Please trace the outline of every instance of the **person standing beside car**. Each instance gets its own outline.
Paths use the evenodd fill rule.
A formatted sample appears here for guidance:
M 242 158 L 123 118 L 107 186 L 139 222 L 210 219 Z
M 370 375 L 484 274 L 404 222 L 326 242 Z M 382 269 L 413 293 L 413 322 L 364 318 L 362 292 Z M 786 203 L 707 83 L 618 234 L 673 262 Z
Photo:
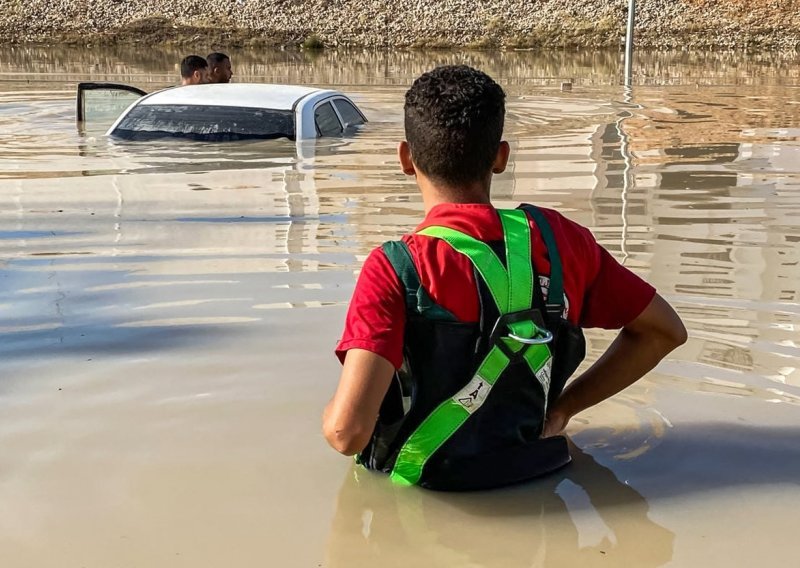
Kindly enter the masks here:
M 230 57 L 224 53 L 214 52 L 207 56 L 208 70 L 208 83 L 229 83 L 232 76 L 232 69 Z
M 181 86 L 203 84 L 208 82 L 208 62 L 202 57 L 195 55 L 189 55 L 181 61 Z

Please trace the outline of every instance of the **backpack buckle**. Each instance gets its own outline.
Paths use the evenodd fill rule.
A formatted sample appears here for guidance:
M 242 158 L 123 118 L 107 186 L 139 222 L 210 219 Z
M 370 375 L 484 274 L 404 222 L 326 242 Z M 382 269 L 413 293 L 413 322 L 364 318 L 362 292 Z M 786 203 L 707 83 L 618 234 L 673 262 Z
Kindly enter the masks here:
M 545 329 L 540 329 L 541 337 L 528 338 L 524 338 L 519 336 L 512 333 L 508 333 L 507 337 L 524 344 L 529 345 L 537 345 L 550 343 L 553 339 L 553 334 L 549 330 Z
M 521 358 L 529 346 L 547 344 L 553 340 L 553 334 L 546 327 L 540 310 L 536 308 L 514 312 L 502 315 L 497 319 L 489 337 L 489 346 L 497 345 L 511 361 Z M 535 337 L 527 338 L 513 333 L 510 329 L 510 325 L 526 321 L 532 322 L 538 329 L 540 333 Z M 523 344 L 523 348 L 516 352 L 512 351 L 503 339 L 508 338 Z

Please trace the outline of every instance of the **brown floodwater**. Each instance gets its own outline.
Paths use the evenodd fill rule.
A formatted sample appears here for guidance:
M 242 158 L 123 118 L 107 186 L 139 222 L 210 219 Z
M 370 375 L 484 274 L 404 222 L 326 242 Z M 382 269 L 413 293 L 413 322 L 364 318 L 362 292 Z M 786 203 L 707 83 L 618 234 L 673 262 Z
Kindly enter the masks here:
M 294 144 L 282 141 L 220 144 L 175 142 L 119 143 L 104 138 L 102 123 L 76 128 L 74 96 L 77 81 L 115 81 L 151 90 L 175 84 L 180 54 L 144 46 L 114 49 L 8 48 L 0 52 L 0 553 L 2 567 L 346 567 L 715 566 L 794 565 L 800 501 L 800 320 L 800 63 L 799 57 L 680 53 L 639 56 L 635 88 L 627 93 L 618 85 L 622 66 L 617 53 L 285 52 L 233 52 L 234 80 L 334 85 L 353 96 L 371 120 L 354 138 L 318 141 L 311 158 L 298 159 Z M 488 493 L 452 495 L 395 487 L 328 449 L 319 432 L 320 414 L 339 377 L 333 350 L 360 264 L 371 248 L 416 226 L 423 208 L 413 182 L 400 173 L 393 151 L 402 136 L 401 108 L 404 89 L 418 73 L 443 62 L 473 63 L 493 75 L 509 91 L 507 135 L 514 151 L 508 171 L 494 179 L 496 203 L 539 202 L 587 226 L 620 261 L 650 281 L 677 308 L 689 328 L 690 340 L 639 383 L 572 421 L 575 462 L 560 473 L 523 486 Z M 614 334 L 591 329 L 587 362 L 599 356 Z M 560 83 L 571 80 L 574 90 L 561 93 Z

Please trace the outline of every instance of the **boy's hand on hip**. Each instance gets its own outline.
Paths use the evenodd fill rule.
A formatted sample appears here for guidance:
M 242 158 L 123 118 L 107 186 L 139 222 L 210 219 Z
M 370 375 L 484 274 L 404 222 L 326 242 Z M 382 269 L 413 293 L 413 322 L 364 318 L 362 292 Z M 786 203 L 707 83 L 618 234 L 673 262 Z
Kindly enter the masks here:
M 569 415 L 560 411 L 558 408 L 554 407 L 547 414 L 541 438 L 546 438 L 561 435 L 563 434 L 570 419 Z

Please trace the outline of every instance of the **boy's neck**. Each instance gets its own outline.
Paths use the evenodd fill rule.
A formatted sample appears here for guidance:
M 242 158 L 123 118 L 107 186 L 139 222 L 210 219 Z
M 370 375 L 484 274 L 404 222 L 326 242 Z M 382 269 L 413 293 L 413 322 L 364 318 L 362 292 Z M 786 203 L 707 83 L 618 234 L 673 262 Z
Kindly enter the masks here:
M 478 182 L 468 185 L 460 186 L 456 188 L 435 183 L 423 176 L 417 175 L 417 183 L 422 195 L 426 215 L 436 206 L 442 204 L 491 204 L 489 188 L 488 184 Z

